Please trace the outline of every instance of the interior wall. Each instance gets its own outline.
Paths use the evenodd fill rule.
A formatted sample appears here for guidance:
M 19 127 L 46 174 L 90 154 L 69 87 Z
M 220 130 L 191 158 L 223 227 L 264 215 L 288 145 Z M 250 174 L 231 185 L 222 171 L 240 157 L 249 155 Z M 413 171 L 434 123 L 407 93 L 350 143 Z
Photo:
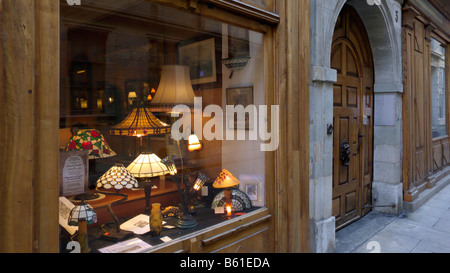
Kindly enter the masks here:
M 233 174 L 244 184 L 247 182 L 260 182 L 263 186 L 265 182 L 265 152 L 262 152 L 260 146 L 262 142 L 259 140 L 249 140 L 249 130 L 247 130 L 245 140 L 237 141 L 226 140 L 222 141 L 222 166 Z M 223 81 L 222 92 L 222 109 L 225 111 L 227 103 L 226 93 L 228 88 L 247 87 L 253 86 L 254 105 L 258 106 L 265 104 L 264 67 L 264 51 L 263 34 L 250 31 L 249 35 L 250 43 L 250 53 L 251 59 L 245 68 L 241 71 L 234 72 L 232 78 L 230 78 L 231 71 L 223 65 L 222 83 Z M 228 25 L 224 24 L 223 26 L 222 55 L 223 59 L 228 58 L 228 41 L 227 37 L 228 29 Z M 224 119 L 223 135 L 225 138 L 228 130 L 235 134 L 237 130 L 230 130 L 226 123 L 226 114 L 224 111 Z M 256 127 L 251 130 L 260 130 Z

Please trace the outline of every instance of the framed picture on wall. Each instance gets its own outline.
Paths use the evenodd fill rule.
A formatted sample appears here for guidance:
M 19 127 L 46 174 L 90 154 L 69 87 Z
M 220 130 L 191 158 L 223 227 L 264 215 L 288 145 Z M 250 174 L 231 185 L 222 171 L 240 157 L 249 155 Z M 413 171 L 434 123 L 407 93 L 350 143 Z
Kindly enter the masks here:
M 213 38 L 195 42 L 187 44 L 180 45 L 178 48 L 179 62 L 180 65 L 185 65 L 190 67 L 191 81 L 193 85 L 199 84 L 212 83 L 217 81 L 216 60 L 216 54 L 215 39 Z
M 264 187 L 264 178 L 258 175 L 244 174 L 239 176 L 240 185 L 239 186 L 241 191 L 242 191 L 248 196 L 251 201 L 253 206 L 260 207 L 265 206 Z
M 226 95 L 227 105 L 232 105 L 234 106 L 241 105 L 245 108 L 250 105 L 254 104 L 253 91 L 253 87 L 230 88 L 226 89 Z M 228 124 L 228 128 L 232 128 L 236 129 L 240 128 L 244 128 L 247 130 L 252 130 L 254 126 L 253 127 L 253 123 L 250 123 L 250 116 L 248 112 L 246 112 L 244 117 L 236 115 L 235 114 L 234 119 L 229 119 L 232 124 Z

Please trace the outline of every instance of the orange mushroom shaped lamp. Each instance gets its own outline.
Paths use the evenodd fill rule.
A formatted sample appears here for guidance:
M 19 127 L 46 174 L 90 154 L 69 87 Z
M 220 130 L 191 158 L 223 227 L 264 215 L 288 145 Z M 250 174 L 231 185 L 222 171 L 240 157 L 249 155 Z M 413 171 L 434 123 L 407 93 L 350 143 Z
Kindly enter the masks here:
M 226 206 L 227 216 L 231 216 L 232 210 L 232 192 L 233 188 L 234 188 L 240 184 L 240 181 L 232 174 L 227 170 L 225 168 L 219 175 L 215 181 L 213 185 L 214 188 L 220 189 L 224 189 L 225 199 Z

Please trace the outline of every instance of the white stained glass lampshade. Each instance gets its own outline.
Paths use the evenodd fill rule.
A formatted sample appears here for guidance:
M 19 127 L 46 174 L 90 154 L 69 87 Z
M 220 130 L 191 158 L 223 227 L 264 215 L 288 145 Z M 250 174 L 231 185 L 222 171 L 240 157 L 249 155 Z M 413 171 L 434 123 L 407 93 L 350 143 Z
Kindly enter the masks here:
M 136 158 L 126 169 L 134 176 L 138 178 L 150 178 L 165 175 L 171 173 L 167 167 L 157 155 L 148 153 L 143 153 Z
M 93 224 L 97 222 L 97 216 L 94 210 L 90 205 L 83 202 L 81 204 L 73 208 L 69 214 L 68 223 L 71 226 L 77 226 L 80 221 L 85 221 L 89 225 Z
M 121 164 L 117 164 L 107 171 L 103 176 L 98 179 L 97 184 L 97 188 L 102 188 L 109 189 L 113 188 L 117 190 L 120 190 L 124 188 L 128 189 L 137 188 L 138 186 L 138 182 L 134 176 Z

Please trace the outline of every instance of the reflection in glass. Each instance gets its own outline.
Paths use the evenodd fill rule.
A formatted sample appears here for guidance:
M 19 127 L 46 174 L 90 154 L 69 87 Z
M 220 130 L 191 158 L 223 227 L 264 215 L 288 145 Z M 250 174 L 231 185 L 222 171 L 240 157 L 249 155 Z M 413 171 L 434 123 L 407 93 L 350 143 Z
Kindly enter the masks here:
M 432 104 L 432 132 L 433 138 L 447 135 L 446 109 L 445 68 L 445 49 L 441 43 L 436 40 L 432 38 L 431 41 L 431 82 Z

